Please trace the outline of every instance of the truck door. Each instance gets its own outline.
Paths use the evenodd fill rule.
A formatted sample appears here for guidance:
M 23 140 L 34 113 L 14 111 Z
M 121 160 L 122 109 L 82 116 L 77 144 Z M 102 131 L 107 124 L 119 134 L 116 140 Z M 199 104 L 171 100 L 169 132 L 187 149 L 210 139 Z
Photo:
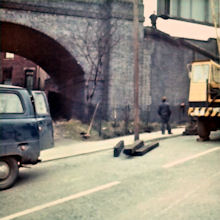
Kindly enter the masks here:
M 208 97 L 206 96 L 208 95 L 207 93 L 209 74 L 209 68 L 210 68 L 208 64 L 199 64 L 201 63 L 192 66 L 192 72 L 190 84 L 189 98 L 189 102 L 206 102 Z
M 34 104 L 35 109 L 36 119 L 38 123 L 39 135 L 39 141 L 41 150 L 45 149 L 50 148 L 54 145 L 53 132 L 52 120 L 50 114 L 49 107 L 45 93 L 41 91 L 32 91 L 33 98 Z

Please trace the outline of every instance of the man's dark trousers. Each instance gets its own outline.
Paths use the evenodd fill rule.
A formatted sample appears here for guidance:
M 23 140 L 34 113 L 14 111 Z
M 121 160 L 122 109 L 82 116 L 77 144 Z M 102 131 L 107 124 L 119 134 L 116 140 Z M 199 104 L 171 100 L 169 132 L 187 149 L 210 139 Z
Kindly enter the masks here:
M 166 134 L 165 133 L 166 128 L 168 130 L 168 134 L 171 134 L 171 128 L 169 123 L 169 119 L 165 119 L 161 118 L 161 128 L 162 134 Z

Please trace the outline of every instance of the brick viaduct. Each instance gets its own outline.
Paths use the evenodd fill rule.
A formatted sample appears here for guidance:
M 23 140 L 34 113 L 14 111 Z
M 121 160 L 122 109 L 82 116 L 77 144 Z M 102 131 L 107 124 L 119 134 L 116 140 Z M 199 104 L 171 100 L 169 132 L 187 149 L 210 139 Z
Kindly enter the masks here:
M 102 69 L 103 75 L 99 78 L 97 88 L 92 103 L 94 107 L 102 99 L 102 110 L 105 118 L 110 119 L 116 114 L 119 119 L 124 117 L 124 109 L 133 109 L 133 20 L 133 8 L 130 0 L 9 0 L 0 0 L 0 11 L 1 51 L 7 51 L 20 55 L 33 61 L 45 70 L 51 77 L 59 92 L 63 95 L 63 107 L 69 109 L 69 116 L 81 116 L 84 109 L 86 84 L 89 74 L 90 68 L 83 50 L 80 53 L 77 46 L 82 46 L 82 39 L 93 39 L 97 37 L 97 33 L 102 34 L 102 26 L 108 29 L 112 28 L 116 30 L 109 35 L 111 38 L 109 42 L 118 42 L 115 46 L 111 47 L 105 55 L 103 61 Z M 200 47 L 207 42 L 201 42 L 199 47 L 195 46 L 195 42 L 192 44 L 181 39 L 176 39 L 162 33 L 143 26 L 143 1 L 139 0 L 140 64 L 140 114 L 143 119 L 153 121 L 157 120 L 157 116 L 156 109 L 161 96 L 166 95 L 170 101 L 172 108 L 178 108 L 181 102 L 187 102 L 189 80 L 187 75 L 186 64 L 193 60 L 202 58 L 211 59 L 215 57 L 212 53 L 215 49 L 208 52 Z M 94 56 L 99 52 L 96 46 L 92 46 L 90 56 Z M 210 45 L 216 48 L 216 44 L 213 40 Z M 82 37 L 78 43 L 76 36 L 80 36 L 80 33 Z M 79 33 L 83 30 L 87 30 L 87 32 Z
M 94 105 L 102 98 L 107 118 L 111 117 L 111 112 L 113 108 L 119 109 L 124 106 L 128 105 L 133 106 L 133 66 L 132 41 L 133 31 L 132 27 L 133 23 L 132 16 L 133 11 L 131 2 L 128 0 L 119 1 L 93 0 L 89 1 L 85 0 L 70 1 L 64 0 L 60 1 L 54 0 L 49 1 L 33 0 L 1 0 L 0 5 L 1 51 L 7 51 L 20 55 L 33 61 L 45 70 L 49 74 L 61 93 L 63 94 L 68 102 L 68 107 L 71 111 L 72 115 L 82 112 L 84 102 L 85 90 L 85 82 L 89 69 L 89 64 L 85 61 L 85 57 L 76 51 L 75 34 L 86 27 L 89 22 L 92 27 L 89 38 L 95 37 L 94 33 L 100 30 L 94 30 L 101 23 L 114 23 L 117 19 L 117 29 L 112 37 L 121 36 L 117 46 L 113 47 L 107 55 L 108 59 L 104 66 L 104 76 L 99 81 L 95 96 L 93 100 Z M 140 2 L 140 32 L 143 33 L 143 4 Z M 106 13 L 104 8 L 111 8 Z

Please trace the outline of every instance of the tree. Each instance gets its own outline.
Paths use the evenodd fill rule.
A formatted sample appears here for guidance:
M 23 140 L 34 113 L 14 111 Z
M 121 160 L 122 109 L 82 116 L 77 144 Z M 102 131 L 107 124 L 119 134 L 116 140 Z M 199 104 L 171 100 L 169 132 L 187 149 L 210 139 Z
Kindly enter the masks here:
M 111 4 L 107 2 L 102 6 L 101 10 L 100 19 L 94 20 L 87 18 L 85 22 L 84 26 L 78 27 L 76 31 L 73 36 L 73 42 L 77 51 L 78 57 L 79 55 L 85 64 L 86 64 L 84 68 L 85 74 L 85 97 L 84 101 L 85 105 L 85 114 L 88 121 L 89 115 L 89 107 L 91 106 L 95 93 L 97 89 L 98 83 L 105 80 L 105 76 L 104 76 L 106 68 L 106 63 L 108 63 L 110 50 L 118 44 L 120 37 L 116 33 L 118 28 L 118 24 L 117 19 L 111 19 Z M 101 100 L 96 101 L 100 102 Z

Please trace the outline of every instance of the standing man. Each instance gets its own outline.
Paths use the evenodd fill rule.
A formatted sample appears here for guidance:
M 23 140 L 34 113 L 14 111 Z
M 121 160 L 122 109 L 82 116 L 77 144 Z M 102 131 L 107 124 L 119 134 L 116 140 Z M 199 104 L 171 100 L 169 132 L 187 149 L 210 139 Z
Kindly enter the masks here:
M 151 17 L 149 17 L 151 21 L 152 26 L 155 30 L 156 28 L 157 30 L 156 23 L 158 17 L 155 13 L 155 10 L 154 13 L 149 16 Z
M 166 97 L 164 97 L 166 96 L 162 97 L 162 102 L 159 106 L 158 111 L 158 113 L 161 119 L 161 128 L 162 134 L 165 134 L 165 125 L 167 129 L 168 130 L 168 134 L 172 134 L 171 132 L 171 128 L 169 122 L 170 117 L 171 113 L 170 107 L 167 101 L 166 102 Z

